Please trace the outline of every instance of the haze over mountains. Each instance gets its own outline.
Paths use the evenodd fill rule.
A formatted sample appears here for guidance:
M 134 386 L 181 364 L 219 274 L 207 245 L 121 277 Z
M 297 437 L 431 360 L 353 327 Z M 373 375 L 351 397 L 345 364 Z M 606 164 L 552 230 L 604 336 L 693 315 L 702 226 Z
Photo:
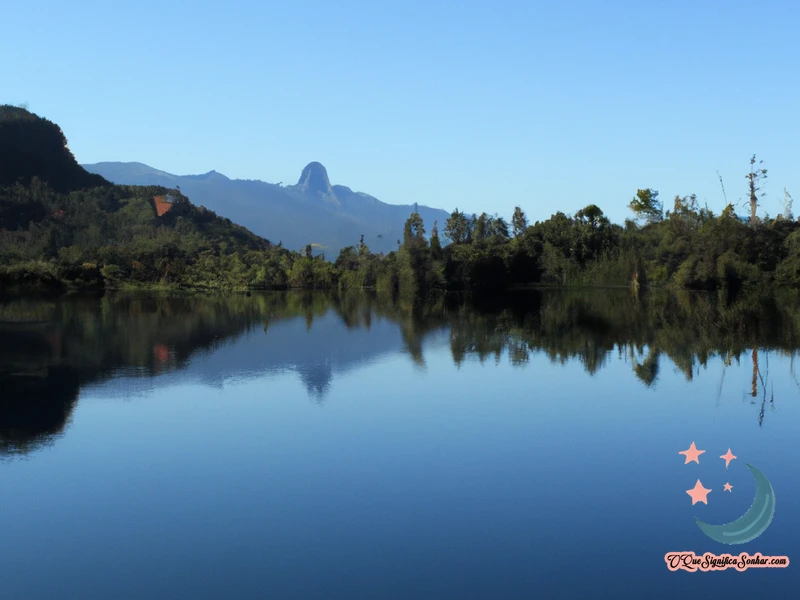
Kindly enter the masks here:
M 102 176 L 113 183 L 135 185 L 160 185 L 173 188 L 177 187 L 196 205 L 201 205 L 275 243 L 281 242 L 288 249 L 299 250 L 308 244 L 314 244 L 315 254 L 322 250 L 328 259 L 335 259 L 342 247 L 358 244 L 361 234 L 371 251 L 387 253 L 397 249 L 397 241 L 402 240 L 405 221 L 414 210 L 414 205 L 390 205 L 362 192 L 355 192 L 347 186 L 331 185 L 325 166 L 317 162 L 310 163 L 303 169 L 297 185 L 284 186 L 256 180 L 235 180 L 215 171 L 199 175 L 174 175 L 137 162 L 104 162 L 82 166 L 88 171 Z M 450 213 L 444 210 L 417 206 L 428 234 L 436 220 L 441 232 Z

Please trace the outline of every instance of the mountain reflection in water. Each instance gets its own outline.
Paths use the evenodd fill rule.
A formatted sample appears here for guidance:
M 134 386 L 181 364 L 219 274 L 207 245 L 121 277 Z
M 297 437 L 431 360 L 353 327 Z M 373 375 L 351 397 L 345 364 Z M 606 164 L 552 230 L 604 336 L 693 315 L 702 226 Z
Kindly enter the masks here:
M 231 380 L 260 377 L 273 372 L 295 371 L 313 400 L 322 404 L 337 375 L 403 351 L 420 368 L 425 368 L 424 344 L 448 345 L 456 365 L 468 360 L 506 360 L 523 367 L 534 353 L 544 353 L 554 362 L 578 361 L 593 375 L 615 356 L 629 363 L 631 374 L 645 386 L 656 386 L 660 372 L 669 361 L 691 381 L 710 360 L 753 362 L 752 386 L 744 392 L 759 406 L 759 425 L 774 402 L 770 383 L 769 354 L 791 355 L 791 376 L 797 384 L 793 358 L 800 339 L 800 312 L 795 298 L 742 297 L 732 302 L 708 295 L 654 293 L 635 295 L 628 290 L 519 292 L 499 301 L 481 303 L 461 298 L 412 305 L 370 294 L 276 293 L 222 297 L 132 295 L 70 296 L 55 300 L 21 299 L 0 303 L 0 454 L 15 455 L 52 443 L 63 433 L 82 390 L 89 389 L 111 378 L 139 377 L 145 388 L 187 379 L 218 388 Z

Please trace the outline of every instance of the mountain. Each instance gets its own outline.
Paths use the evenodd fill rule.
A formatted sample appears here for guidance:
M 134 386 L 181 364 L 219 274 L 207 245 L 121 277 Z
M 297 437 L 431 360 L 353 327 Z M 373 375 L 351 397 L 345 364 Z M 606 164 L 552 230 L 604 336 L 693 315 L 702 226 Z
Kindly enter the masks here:
M 410 320 L 409 313 L 390 301 L 362 295 L 345 302 L 320 292 L 311 299 L 301 291 L 251 295 L 169 295 L 109 294 L 101 298 L 83 294 L 65 295 L 59 299 L 23 297 L 0 304 L 0 449 L 0 457 L 23 454 L 53 443 L 62 435 L 80 398 L 101 394 L 105 399 L 119 395 L 127 398 L 159 388 L 191 383 L 219 388 L 249 380 L 294 372 L 313 401 L 323 402 L 337 378 L 392 355 L 407 353 L 416 361 L 423 344 L 449 345 L 448 328 L 440 316 L 423 323 Z
M 235 222 L 244 224 L 253 232 L 293 250 L 300 250 L 308 244 L 315 244 L 330 259 L 335 259 L 342 247 L 358 244 L 361 234 L 371 251 L 387 253 L 397 249 L 397 240 L 402 240 L 404 223 L 415 208 L 411 205 L 389 205 L 366 193 L 355 192 L 349 187 L 331 184 L 325 167 L 320 162 L 311 162 L 303 169 L 296 185 L 285 186 L 254 180 L 235 180 L 214 171 L 199 175 L 178 176 L 135 162 L 103 162 L 83 165 L 89 172 L 97 174 L 115 183 L 177 187 L 193 201 Z M 419 205 L 418 210 L 429 233 L 436 219 L 442 231 L 449 212 Z

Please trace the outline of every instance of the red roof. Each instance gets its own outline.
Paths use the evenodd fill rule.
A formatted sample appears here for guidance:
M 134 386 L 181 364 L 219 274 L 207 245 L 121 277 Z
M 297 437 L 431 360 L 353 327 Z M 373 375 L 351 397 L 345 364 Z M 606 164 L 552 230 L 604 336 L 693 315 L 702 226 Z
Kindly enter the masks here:
M 172 205 L 166 200 L 164 196 L 155 196 L 154 199 L 157 214 L 159 217 L 162 216 L 171 209 Z

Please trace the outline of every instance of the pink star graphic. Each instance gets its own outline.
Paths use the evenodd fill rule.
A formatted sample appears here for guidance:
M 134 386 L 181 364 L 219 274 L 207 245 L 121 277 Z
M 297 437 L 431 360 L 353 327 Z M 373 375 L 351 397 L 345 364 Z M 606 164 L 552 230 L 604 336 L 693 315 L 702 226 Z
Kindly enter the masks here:
M 707 494 L 711 492 L 712 490 L 704 488 L 701 483 L 699 479 L 698 479 L 694 488 L 685 492 L 689 494 L 692 499 L 692 506 L 698 502 L 702 502 L 708 505 L 707 498 Z
M 728 491 L 731 492 L 733 486 L 731 484 L 727 483 L 724 486 L 724 491 Z
M 698 450 L 695 445 L 694 440 L 688 450 L 681 451 L 678 453 L 687 456 L 684 464 L 688 464 L 689 462 L 693 461 L 699 464 L 699 455 L 705 452 L 705 450 Z
M 729 448 L 726 454 L 719 457 L 726 461 L 726 468 L 728 468 L 730 461 L 737 458 L 736 456 L 732 454 L 730 448 Z

